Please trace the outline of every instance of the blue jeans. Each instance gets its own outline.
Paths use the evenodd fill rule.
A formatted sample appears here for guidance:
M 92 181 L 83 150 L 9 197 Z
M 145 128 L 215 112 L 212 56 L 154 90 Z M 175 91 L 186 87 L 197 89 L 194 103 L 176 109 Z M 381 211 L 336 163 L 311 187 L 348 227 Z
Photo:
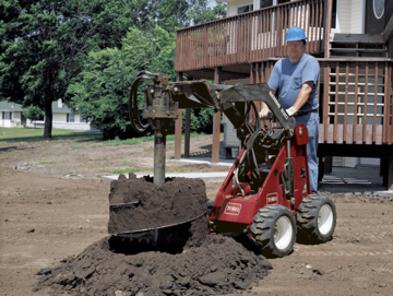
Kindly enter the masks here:
M 295 117 L 297 124 L 303 123 L 307 127 L 308 131 L 309 138 L 309 142 L 307 145 L 308 163 L 309 171 L 309 175 L 311 190 L 313 192 L 317 192 L 318 188 L 318 163 L 317 152 L 319 133 L 319 116 L 318 112 L 312 112 L 305 115 Z

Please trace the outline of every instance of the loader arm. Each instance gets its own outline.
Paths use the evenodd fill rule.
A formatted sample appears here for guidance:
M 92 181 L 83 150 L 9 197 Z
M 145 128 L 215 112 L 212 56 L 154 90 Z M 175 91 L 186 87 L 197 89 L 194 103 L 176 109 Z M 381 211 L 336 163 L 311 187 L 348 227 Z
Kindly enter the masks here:
M 169 82 L 167 76 L 144 71 L 138 74 L 131 87 L 129 102 L 129 107 L 131 123 L 137 131 L 144 132 L 149 126 L 154 130 L 155 136 L 154 171 L 155 184 L 161 184 L 165 178 L 165 142 L 166 134 L 174 130 L 174 122 L 177 117 L 177 110 L 183 108 L 205 108 L 210 107 L 225 114 L 233 125 L 242 144 L 254 133 L 260 129 L 259 124 L 258 111 L 254 102 L 264 102 L 271 110 L 274 120 L 278 122 L 288 139 L 293 135 L 296 122 L 294 118 L 289 117 L 269 88 L 267 84 L 237 85 L 213 84 L 204 80 Z M 144 104 L 142 110 L 138 111 L 138 88 L 146 79 L 150 82 L 144 89 Z

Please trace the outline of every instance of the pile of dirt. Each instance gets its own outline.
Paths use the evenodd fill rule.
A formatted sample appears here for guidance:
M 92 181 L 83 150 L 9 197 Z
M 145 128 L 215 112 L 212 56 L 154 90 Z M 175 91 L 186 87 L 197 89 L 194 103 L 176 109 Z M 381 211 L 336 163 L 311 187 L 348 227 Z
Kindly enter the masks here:
M 37 290 L 50 286 L 54 296 L 63 294 L 80 295 L 111 295 L 122 296 L 136 295 L 140 296 L 177 295 L 191 295 L 200 296 L 230 293 L 237 290 L 245 290 L 267 275 L 272 266 L 262 256 L 250 251 L 231 238 L 218 235 L 210 234 L 200 247 L 185 248 L 180 254 L 172 254 L 160 252 L 143 252 L 131 255 L 114 252 L 110 247 L 110 243 L 108 239 L 101 240 L 93 244 L 80 254 L 74 257 L 64 260 L 61 266 L 53 269 L 44 269 L 39 272 L 39 282 L 37 286 Z
M 112 181 L 109 195 L 110 213 L 108 228 L 109 234 L 118 234 L 143 229 L 148 229 L 177 223 L 190 220 L 205 214 L 207 210 L 207 201 L 205 183 L 200 179 L 172 178 L 167 178 L 165 183 L 159 186 L 153 184 L 153 179 L 148 176 L 141 178 L 136 178 L 135 174 L 130 174 L 128 178 L 123 177 L 118 180 Z
M 157 226 L 175 224 L 181 221 L 186 221 L 194 217 L 199 217 L 190 222 L 154 231 L 147 231 L 139 233 L 116 235 L 101 240 L 93 244 L 80 254 L 62 261 L 61 265 L 55 268 L 42 270 L 38 273 L 39 279 L 37 290 L 50 286 L 54 295 L 62 294 L 83 295 L 147 296 L 170 295 L 208 295 L 221 294 L 249 288 L 252 284 L 266 276 L 271 267 L 264 257 L 256 254 L 231 238 L 214 234 L 208 234 L 208 222 L 206 212 L 207 202 L 204 181 L 196 179 L 169 178 L 164 185 L 157 186 L 152 183 L 152 179 L 147 177 L 139 179 L 132 175 L 129 177 L 112 182 L 109 199 L 112 206 L 110 210 L 109 233 L 118 233 L 124 231 L 153 228 Z M 133 202 L 127 207 L 116 205 Z

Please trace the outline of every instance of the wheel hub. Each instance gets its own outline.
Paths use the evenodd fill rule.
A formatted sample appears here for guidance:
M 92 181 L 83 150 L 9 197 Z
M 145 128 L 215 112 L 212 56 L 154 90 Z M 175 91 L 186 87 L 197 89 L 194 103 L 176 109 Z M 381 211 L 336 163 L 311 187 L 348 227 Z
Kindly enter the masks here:
M 328 234 L 331 230 L 333 225 L 333 211 L 330 205 L 328 204 L 324 204 L 320 209 L 318 215 L 318 229 L 321 234 L 324 235 Z
M 291 243 L 293 235 L 293 230 L 294 232 L 290 219 L 286 216 L 280 216 L 282 217 L 278 218 L 275 224 L 274 231 L 274 243 L 277 248 L 281 250 L 285 250 Z

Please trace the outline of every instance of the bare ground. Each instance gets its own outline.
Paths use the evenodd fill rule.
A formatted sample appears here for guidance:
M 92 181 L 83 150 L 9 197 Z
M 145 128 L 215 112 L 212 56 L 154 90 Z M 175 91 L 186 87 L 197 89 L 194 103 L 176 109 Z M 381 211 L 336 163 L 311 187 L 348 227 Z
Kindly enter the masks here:
M 118 168 L 134 168 L 138 171 L 150 172 L 152 164 L 152 143 L 113 146 L 100 142 L 68 139 L 49 142 L 22 142 L 0 145 L 0 295 L 46 295 L 41 292 L 33 293 L 32 289 L 36 280 L 35 273 L 41 268 L 54 265 L 67 256 L 79 253 L 90 244 L 106 235 L 106 228 L 108 216 L 107 201 L 109 182 L 101 179 L 100 176 L 113 173 Z M 390 295 L 393 288 L 393 202 L 386 199 L 369 200 L 365 198 L 352 197 L 336 194 L 334 198 L 336 202 L 338 217 L 336 232 L 332 241 L 322 245 L 309 246 L 296 244 L 294 253 L 285 258 L 271 260 L 274 269 L 271 274 L 252 289 L 240 295 Z M 210 167 L 203 165 L 186 165 L 170 162 L 168 170 L 177 171 L 222 171 L 222 167 Z M 209 142 L 209 136 L 203 136 L 192 140 L 192 151 L 202 153 Z M 219 185 L 219 181 L 207 180 L 208 196 L 212 197 Z M 173 143 L 168 143 L 168 158 L 172 155 Z

